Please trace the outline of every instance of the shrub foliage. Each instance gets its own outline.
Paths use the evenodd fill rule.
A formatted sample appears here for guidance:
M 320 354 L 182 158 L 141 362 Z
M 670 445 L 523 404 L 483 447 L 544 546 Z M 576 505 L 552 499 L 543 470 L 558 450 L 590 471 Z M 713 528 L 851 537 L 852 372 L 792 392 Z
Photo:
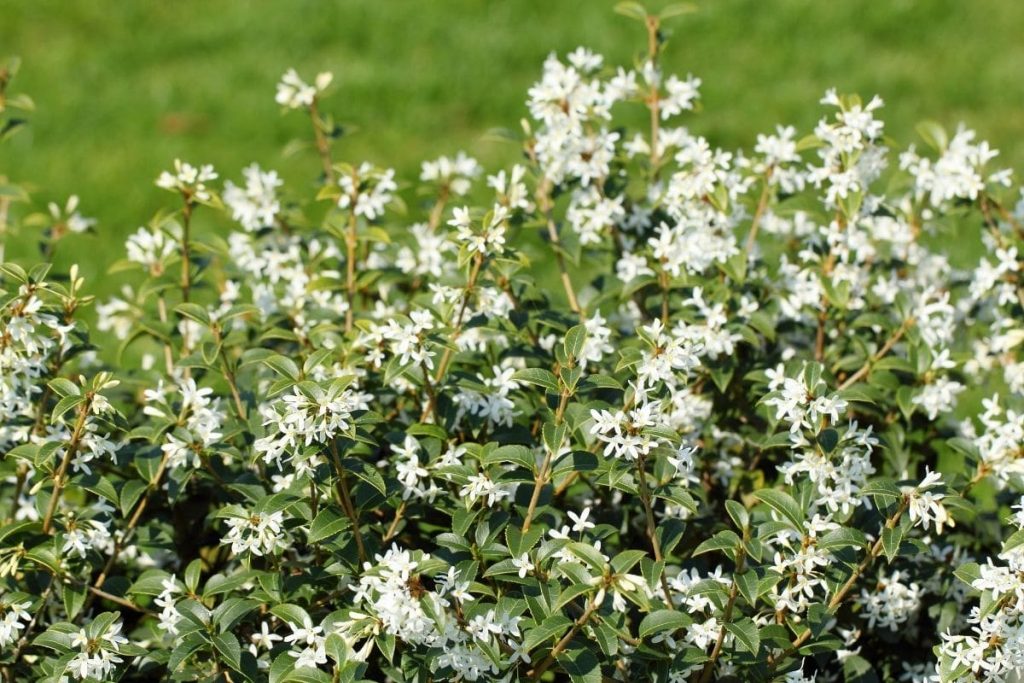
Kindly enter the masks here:
M 337 162 L 341 129 L 320 104 L 332 77 L 284 74 L 275 98 L 287 112 L 310 120 L 311 187 L 285 188 L 278 174 L 254 164 L 223 184 L 212 166 L 177 162 L 157 179 L 168 207 L 131 235 L 111 273 L 124 289 L 93 307 L 78 270 L 56 274 L 48 265 L 68 235 L 95 229 L 73 199 L 37 214 L 24 188 L 0 186 L 0 228 L 42 236 L 42 265 L 3 263 L 0 317 L 0 666 L 7 680 L 534 681 L 1002 681 L 1024 663 L 1024 511 L 1020 507 L 1024 388 L 1021 261 L 1024 211 L 1012 206 L 1010 173 L 992 165 L 997 153 L 968 130 L 921 125 L 924 147 L 891 152 L 874 99 L 825 94 L 821 122 L 804 137 L 788 126 L 757 137 L 752 152 L 724 151 L 680 125 L 699 104 L 699 78 L 662 74 L 663 19 L 630 2 L 618 9 L 645 28 L 648 45 L 632 66 L 611 66 L 586 49 L 547 58 L 515 140 L 523 161 L 489 176 L 465 154 L 424 163 L 418 184 L 406 184 L 385 167 Z M 11 68 L 0 77 L 0 126 L 12 134 L 32 100 L 14 94 Z

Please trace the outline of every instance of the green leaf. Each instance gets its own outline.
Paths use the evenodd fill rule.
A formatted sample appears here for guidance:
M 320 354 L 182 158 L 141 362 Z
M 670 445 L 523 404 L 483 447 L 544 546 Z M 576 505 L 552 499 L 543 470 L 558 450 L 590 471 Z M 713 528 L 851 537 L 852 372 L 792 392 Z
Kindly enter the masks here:
M 601 683 L 602 679 L 600 664 L 595 654 L 589 647 L 577 645 L 568 648 L 557 656 L 557 661 L 568 675 L 571 683 Z
M 829 532 L 820 538 L 817 544 L 820 548 L 828 550 L 839 549 L 845 547 L 862 547 L 866 544 L 866 539 L 863 533 L 857 530 L 846 527 L 842 527 Z
M 325 672 L 315 668 L 309 667 L 302 667 L 293 669 L 280 679 L 280 683 L 332 683 L 331 676 Z M 294 663 L 295 659 L 288 653 L 283 654 Z M 378 636 L 378 643 L 385 638 Z M 393 641 L 394 636 L 387 636 Z
M 542 436 L 545 446 L 551 454 L 557 454 L 566 440 L 569 431 L 568 426 L 564 423 L 556 424 L 548 422 L 543 425 L 542 432 Z
M 369 463 L 364 462 L 362 467 L 351 471 L 359 479 L 368 484 L 382 495 L 387 496 L 386 483 L 380 471 L 374 467 Z
M 174 672 L 190 657 L 200 649 L 206 646 L 207 642 L 202 633 L 194 632 L 174 641 L 174 646 L 167 664 L 168 671 Z
M 669 5 L 662 9 L 658 16 L 662 20 L 698 11 L 698 7 L 694 4 L 690 3 L 674 3 L 676 4 Z
M 635 550 L 624 550 L 611 559 L 611 565 L 615 574 L 624 574 L 629 572 L 640 560 L 648 555 L 647 551 Z
M 740 546 L 742 542 L 739 536 L 734 532 L 730 530 L 722 530 L 710 538 L 699 544 L 693 553 L 695 557 L 708 552 L 731 550 L 735 550 Z
M 978 563 L 974 562 L 970 562 L 961 565 L 954 571 L 954 575 L 960 580 L 966 584 L 971 585 L 980 578 L 980 567 Z
M 942 152 L 947 148 L 949 140 L 948 135 L 942 125 L 933 120 L 925 120 L 918 123 L 915 129 L 925 143 L 938 152 Z
M 128 480 L 122 484 L 119 495 L 119 506 L 123 515 L 127 516 L 130 510 L 132 510 L 139 499 L 148 487 L 147 483 L 137 480 Z
M 529 384 L 540 386 L 553 392 L 559 392 L 558 381 L 555 375 L 549 371 L 539 368 L 526 368 L 515 372 L 513 376 L 513 380 Z
M 181 303 L 174 308 L 175 312 L 189 319 L 199 323 L 206 327 L 210 327 L 211 321 L 208 311 L 204 307 L 194 303 Z
M 197 593 L 202 569 L 202 559 L 195 559 L 190 562 L 185 571 L 184 576 L 184 582 L 190 593 Z
M 296 363 L 289 358 L 281 355 L 273 355 L 262 360 L 263 363 L 285 378 L 297 381 L 300 379 L 300 372 Z
M 569 329 L 566 334 L 563 344 L 565 353 L 568 358 L 577 359 L 581 354 L 587 338 L 587 327 L 583 324 L 579 324 Z
M 309 543 L 318 543 L 328 539 L 332 539 L 350 526 L 350 522 L 347 517 L 332 506 L 326 506 L 317 515 L 311 524 L 307 539 Z
M 61 574 L 61 562 L 60 558 L 54 550 L 52 543 L 46 543 L 29 550 L 25 555 L 26 558 L 49 569 L 52 573 Z
M 738 645 L 752 654 L 757 654 L 760 644 L 760 637 L 757 626 L 751 619 L 746 618 L 739 621 L 726 624 L 726 628 L 735 638 Z
M 34 464 L 39 456 L 40 446 L 37 444 L 28 443 L 16 446 L 8 451 L 4 457 L 7 458 L 18 458 Z
M 818 443 L 826 454 L 832 453 L 838 444 L 839 440 L 839 434 L 834 428 L 828 428 L 821 431 L 817 436 Z
M 510 553 L 513 558 L 518 558 L 527 553 L 535 547 L 542 537 L 544 532 L 543 528 L 538 526 L 534 526 L 524 533 L 515 525 L 509 524 L 506 528 L 505 532 L 507 545 Z
M 86 401 L 85 396 L 79 395 L 70 395 L 61 399 L 54 408 L 51 414 L 51 422 L 55 423 L 69 411 Z
M 69 583 L 64 585 L 62 593 L 63 600 L 67 618 L 74 620 L 84 604 L 87 593 L 87 589 Z
M 45 631 L 39 635 L 32 641 L 33 645 L 47 648 L 61 654 L 71 651 L 71 645 L 74 635 L 78 634 L 79 628 L 67 622 L 59 622 L 52 625 Z
M 897 390 L 896 397 L 896 401 L 899 408 L 905 419 L 909 421 L 915 409 L 913 401 L 915 391 L 913 387 L 909 386 L 902 386 Z
M 615 12 L 623 16 L 640 21 L 646 21 L 647 13 L 644 7 L 639 2 L 631 1 L 617 3 L 614 8 Z
M 16 281 L 20 284 L 27 284 L 29 281 L 28 274 L 17 264 L 8 261 L 0 263 L 0 273 Z
M 692 618 L 683 612 L 674 610 L 662 609 L 647 614 L 642 620 L 638 629 L 638 636 L 642 639 L 666 631 L 674 631 L 687 627 L 692 624 Z
M 762 489 L 753 493 L 756 497 L 782 516 L 786 520 L 800 533 L 804 533 L 804 515 L 803 511 L 794 498 L 786 492 L 776 489 Z
M 900 546 L 903 536 L 903 529 L 898 526 L 893 528 L 883 528 L 881 536 L 883 545 L 883 549 L 887 559 L 890 563 L 898 555 Z
M 293 604 L 280 604 L 271 608 L 270 612 L 284 621 L 290 624 L 301 625 L 311 620 L 308 613 L 302 608 Z
M 743 530 L 749 526 L 749 513 L 743 505 L 737 501 L 730 499 L 725 502 L 726 509 L 730 517 L 736 525 L 738 529 Z
M 565 547 L 572 553 L 578 557 L 594 570 L 600 573 L 603 572 L 605 563 L 602 554 L 588 543 L 572 542 Z
M 158 569 L 150 569 L 143 572 L 135 582 L 130 587 L 127 592 L 134 595 L 140 595 L 155 596 L 164 591 L 163 582 L 171 576 L 166 571 Z
M 861 490 L 859 495 L 880 498 L 884 500 L 898 500 L 902 495 L 900 489 L 892 479 L 877 478 L 879 479 L 870 480 Z
M 484 457 L 484 464 L 505 463 L 511 463 L 534 472 L 536 465 L 536 458 L 533 452 L 525 446 L 519 445 L 506 445 L 489 452 Z
M 622 384 L 617 380 L 609 375 L 599 374 L 591 374 L 581 383 L 584 388 L 624 390 Z
M 749 570 L 735 575 L 734 579 L 737 585 L 739 591 L 749 605 L 755 606 L 759 592 L 759 580 L 756 572 Z
M 76 395 L 80 395 L 81 391 L 79 386 L 67 378 L 59 377 L 50 381 L 48 385 L 56 394 L 62 397 Z
M 523 648 L 527 651 L 532 651 L 542 644 L 554 638 L 562 636 L 572 624 L 572 621 L 564 615 L 560 614 L 552 614 L 536 627 L 526 632 L 525 638 L 523 642 Z
M 232 632 L 221 632 L 213 637 L 213 644 L 216 650 L 226 663 L 233 669 L 237 671 L 241 668 L 241 648 L 237 639 Z

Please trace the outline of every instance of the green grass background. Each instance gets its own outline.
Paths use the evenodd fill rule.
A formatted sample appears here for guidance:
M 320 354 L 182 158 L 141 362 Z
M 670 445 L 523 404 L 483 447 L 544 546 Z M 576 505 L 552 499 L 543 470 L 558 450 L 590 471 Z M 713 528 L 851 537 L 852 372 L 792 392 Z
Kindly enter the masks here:
M 337 147 L 338 159 L 371 161 L 396 167 L 401 177 L 415 177 L 420 160 L 464 149 L 491 166 L 515 160 L 515 146 L 486 139 L 488 129 L 514 126 L 525 113 L 523 100 L 547 53 L 588 45 L 613 62 L 628 62 L 644 46 L 641 26 L 612 12 L 613 3 L 599 0 L 339 0 L 108 2 L 80 0 L 0 0 L 0 55 L 20 55 L 25 61 L 14 90 L 30 93 L 38 103 L 29 129 L 0 148 L 0 175 L 35 184 L 35 205 L 79 193 L 84 214 L 100 219 L 96 236 L 76 236 L 59 254 L 59 261 L 79 261 L 87 275 L 97 276 L 122 253 L 122 238 L 174 199 L 154 187 L 153 180 L 176 157 L 215 165 L 223 178 L 239 178 L 241 167 L 254 160 L 279 171 L 300 192 L 313 184 L 318 166 L 308 153 L 284 159 L 281 151 L 290 139 L 308 136 L 308 121 L 297 113 L 282 117 L 273 99 L 275 82 L 292 65 L 308 78 L 321 69 L 335 72 L 335 85 L 325 106 L 353 130 Z M 698 13 L 672 20 L 667 69 L 703 78 L 704 111 L 686 123 L 723 146 L 751 146 L 757 133 L 783 122 L 808 132 L 823 112 L 817 101 L 826 88 L 884 97 L 888 133 L 899 143 L 912 142 L 917 121 L 931 117 L 950 127 L 963 120 L 993 142 L 1016 169 L 1024 157 L 1024 3 L 1019 0 L 703 0 Z M 28 258 L 34 250 L 34 237 L 23 232 L 8 243 L 8 257 Z M 99 292 L 113 292 L 117 284 L 109 277 L 99 281 Z

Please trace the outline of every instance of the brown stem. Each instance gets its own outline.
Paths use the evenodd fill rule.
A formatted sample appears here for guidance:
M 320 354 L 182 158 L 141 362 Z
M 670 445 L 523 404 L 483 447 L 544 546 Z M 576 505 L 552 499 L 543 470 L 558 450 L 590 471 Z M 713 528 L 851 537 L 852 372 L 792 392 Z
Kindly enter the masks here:
M 345 237 L 346 251 L 346 287 L 348 306 L 346 311 L 345 332 L 351 332 L 353 325 L 354 311 L 356 300 L 355 273 L 357 241 L 357 217 L 355 213 L 355 198 L 353 198 L 353 204 L 350 210 L 347 232 Z
M 556 660 L 558 655 L 562 653 L 576 635 L 590 619 L 600 606 L 597 602 L 597 594 L 589 602 L 587 608 L 583 613 L 574 623 L 572 627 L 556 644 L 549 654 L 530 674 L 533 680 L 536 681 L 547 671 Z M 599 589 L 598 594 L 602 594 Z
M 884 344 L 879 350 L 868 359 L 862 367 L 844 381 L 839 387 L 840 391 L 848 388 L 866 376 L 870 371 L 871 367 L 890 352 L 911 326 L 912 327 L 915 323 L 914 317 L 910 317 L 904 321 L 896 331 Z
M 173 356 L 173 352 L 169 341 L 165 340 L 163 346 L 166 372 L 169 376 L 173 376 L 174 365 Z M 166 302 L 162 294 L 157 299 L 158 316 L 161 322 L 166 325 L 168 321 L 168 316 Z
M 309 111 L 314 131 L 315 140 L 318 152 L 321 162 L 326 184 L 332 184 L 334 181 L 334 171 L 331 157 L 330 142 L 322 129 L 323 127 L 318 112 L 318 103 L 315 98 L 309 107 Z
M 550 183 L 546 181 L 538 188 L 537 195 L 538 203 L 545 217 L 548 234 L 556 259 L 561 281 L 571 310 L 578 315 L 582 314 L 568 271 L 562 250 L 558 231 L 553 214 L 553 208 L 550 196 Z
M 191 219 L 193 210 L 193 206 L 191 200 L 186 198 L 182 212 L 183 223 L 182 228 L 181 257 L 181 271 L 180 286 L 182 293 L 182 300 L 187 303 L 190 299 L 191 285 L 191 254 L 190 235 Z
M 246 419 L 246 409 L 241 399 L 236 380 L 236 376 L 234 372 L 230 367 L 222 349 L 221 351 L 223 372 L 225 378 L 228 383 L 232 396 L 235 409 L 238 417 L 244 422 Z
M 407 506 L 407 501 L 402 501 L 395 513 L 395 517 L 389 526 L 382 540 L 385 543 L 395 536 L 399 524 L 403 516 Z
M 49 584 L 42 594 L 42 601 L 40 606 L 33 616 L 31 620 L 26 626 L 22 635 L 14 651 L 12 658 L 13 663 L 17 663 L 24 648 L 30 641 L 29 636 L 34 629 L 40 618 L 48 606 L 49 600 L 57 581 L 56 577 L 52 577 Z M 9 669 L 5 668 L 6 677 L 9 682 L 14 680 L 10 673 Z
M 454 328 L 450 342 L 454 345 L 461 334 L 465 316 L 471 294 L 475 288 L 483 263 L 483 254 L 478 252 L 474 259 L 468 279 L 454 323 Z M 434 378 L 434 387 L 438 386 L 444 378 L 453 354 L 453 346 L 447 346 L 439 363 Z M 423 423 L 431 415 L 435 413 L 437 405 L 435 388 L 435 394 L 428 403 L 420 417 L 419 422 Z
M 522 527 L 524 535 L 529 529 L 539 501 L 540 494 L 550 475 L 551 466 L 557 450 L 561 448 L 561 444 L 557 444 L 554 450 L 549 449 L 535 478 L 535 484 Z M 561 394 L 558 408 L 555 415 L 555 424 L 558 425 L 562 423 L 570 395 L 568 388 L 563 388 Z
M 13 521 L 16 517 L 19 506 L 19 499 L 23 490 L 27 478 L 28 466 L 24 463 L 18 466 L 16 474 L 15 488 L 13 494 L 11 502 L 11 507 L 9 515 L 8 522 Z
M 336 488 L 342 507 L 352 523 L 357 550 L 361 564 L 368 560 L 360 527 L 357 513 L 351 499 L 347 478 L 335 443 L 332 440 L 329 444 L 329 449 L 338 477 Z
M 645 513 L 646 534 L 652 546 L 656 562 L 662 562 L 664 559 L 660 542 L 657 536 L 652 503 L 646 477 L 646 459 L 641 455 L 637 460 L 639 492 Z M 667 579 L 663 570 L 661 576 L 661 585 L 669 609 L 675 609 Z
M 670 281 L 667 273 L 663 269 L 658 274 L 659 280 L 659 284 L 662 293 L 661 302 L 661 320 L 662 324 L 667 326 L 669 321 L 669 313 L 670 309 L 669 305 Z
M 727 630 L 726 625 L 731 623 L 734 607 L 739 591 L 737 576 L 744 572 L 746 556 L 744 548 L 740 546 L 737 551 L 736 567 L 731 584 L 728 600 L 723 613 L 723 622 L 710 657 L 703 668 L 698 683 L 708 683 L 711 679 L 715 665 L 721 654 Z
M 760 224 L 767 206 L 770 195 L 770 184 L 771 168 L 766 173 L 763 183 L 762 191 L 751 222 L 751 227 L 746 240 L 745 251 L 748 256 L 752 253 L 756 240 Z
M 815 348 L 815 360 L 821 362 L 824 358 L 826 334 L 826 328 L 828 312 L 830 305 L 830 301 L 827 294 L 823 294 L 821 302 L 821 310 L 818 314 Z M 829 253 L 824 263 L 821 278 L 823 279 L 832 275 L 837 258 L 835 252 L 831 250 L 831 245 Z M 841 214 L 837 213 L 836 221 L 838 222 L 840 231 L 845 229 L 846 225 L 845 221 Z
M 235 411 L 238 418 L 245 423 L 246 420 L 246 409 L 241 399 L 239 390 L 237 384 L 236 375 L 229 362 L 223 346 L 221 332 L 218 325 L 214 324 L 212 328 L 215 340 L 219 347 L 219 354 L 221 361 L 222 373 L 229 386 L 233 401 Z
M 132 534 L 139 523 L 154 491 L 158 490 L 168 462 L 169 452 L 164 452 L 153 480 L 148 485 L 144 496 L 138 503 L 121 537 L 115 540 L 114 548 L 103 569 L 91 588 L 96 589 L 101 588 L 124 548 L 130 539 Z
M 659 142 L 660 122 L 660 94 L 658 84 L 652 88 L 647 102 L 650 114 L 650 158 L 652 178 L 657 178 L 660 162 Z M 658 50 L 658 40 L 659 18 L 654 15 L 648 15 L 645 22 L 648 41 L 648 58 L 653 66 L 657 66 Z
M 429 217 L 428 226 L 431 232 L 435 231 L 440 224 L 449 197 L 450 191 L 448 185 L 441 186 L 438 198 L 431 211 Z
M 883 551 L 883 535 L 880 531 L 879 537 L 845 583 L 839 588 L 830 600 L 827 606 L 828 612 L 832 612 L 841 605 L 853 588 L 856 582 Z M 812 636 L 812 630 L 808 628 L 801 633 L 781 655 L 770 659 L 770 666 L 774 669 L 780 661 L 796 653 L 799 649 Z M 900 519 L 909 504 L 907 497 L 903 497 L 896 512 L 884 524 L 884 529 L 893 529 Z
M 92 403 L 92 393 L 87 393 L 84 401 L 80 404 L 77 419 L 63 459 L 53 478 L 54 488 L 45 513 L 42 524 L 42 532 L 46 534 L 50 533 L 53 517 L 64 486 L 68 468 L 78 449 L 83 435 L 87 417 Z
M 138 612 L 149 615 L 155 615 L 152 611 L 125 599 L 101 590 L 93 586 L 89 586 L 88 590 L 91 594 L 119 605 Z
M 814 356 L 816 361 L 820 362 L 824 359 L 825 341 L 825 332 L 827 317 L 827 307 L 819 313 L 817 320 L 817 327 L 815 341 L 815 352 Z
M 539 501 L 540 494 L 548 478 L 548 473 L 553 457 L 550 451 L 545 455 L 545 458 L 535 478 L 535 484 L 531 496 L 527 511 L 523 521 L 522 530 L 523 533 L 528 532 Z

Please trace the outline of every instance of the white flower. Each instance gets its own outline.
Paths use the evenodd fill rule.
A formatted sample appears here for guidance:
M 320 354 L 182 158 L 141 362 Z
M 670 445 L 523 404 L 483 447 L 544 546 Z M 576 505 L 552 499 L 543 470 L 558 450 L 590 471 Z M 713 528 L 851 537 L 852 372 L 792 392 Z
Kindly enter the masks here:
M 210 164 L 197 167 L 175 158 L 173 172 L 163 171 L 156 181 L 157 187 L 180 193 L 190 200 L 207 201 L 212 198 L 212 192 L 207 188 L 206 183 L 219 177 Z
M 311 106 L 318 95 L 328 88 L 334 76 L 329 72 L 322 72 L 317 75 L 314 84 L 310 85 L 302 81 L 295 69 L 289 69 L 278 84 L 275 99 L 278 104 L 293 109 L 297 109 Z
M 268 623 L 264 620 L 260 625 L 260 631 L 252 633 L 251 642 L 258 647 L 267 650 L 272 649 L 275 641 L 280 641 L 283 637 L 269 631 Z M 294 627 L 293 634 L 294 636 Z
M 287 547 L 283 532 L 284 513 L 279 510 L 268 514 L 252 513 L 242 516 L 232 516 L 227 519 L 229 530 L 227 535 L 221 540 L 222 544 L 231 545 L 232 552 L 237 553 L 249 552 L 257 556 L 271 554 L 280 548 Z
M 940 474 L 936 472 L 926 471 L 926 476 L 917 487 L 903 487 L 903 493 L 907 498 L 908 512 L 912 521 L 923 528 L 928 530 L 929 525 L 934 524 L 936 533 L 941 533 L 944 526 L 955 526 L 955 521 L 948 514 L 942 502 L 945 497 L 944 493 L 928 490 L 944 485 Z
M 573 521 L 572 532 L 582 533 L 588 529 L 596 528 L 594 522 L 587 521 L 591 511 L 591 507 L 586 507 L 578 514 L 572 511 L 567 511 L 567 515 Z
M 518 568 L 518 574 L 520 578 L 524 578 L 527 574 L 535 569 L 535 565 L 531 562 L 528 553 L 524 553 L 517 558 L 513 557 L 511 561 L 514 567 Z
M 242 225 L 245 230 L 254 231 L 274 224 L 277 215 L 281 209 L 276 190 L 283 182 L 274 171 L 264 171 L 255 163 L 242 170 L 245 181 L 244 188 L 238 187 L 230 181 L 226 181 L 223 197 L 225 203 L 232 210 L 232 217 Z

